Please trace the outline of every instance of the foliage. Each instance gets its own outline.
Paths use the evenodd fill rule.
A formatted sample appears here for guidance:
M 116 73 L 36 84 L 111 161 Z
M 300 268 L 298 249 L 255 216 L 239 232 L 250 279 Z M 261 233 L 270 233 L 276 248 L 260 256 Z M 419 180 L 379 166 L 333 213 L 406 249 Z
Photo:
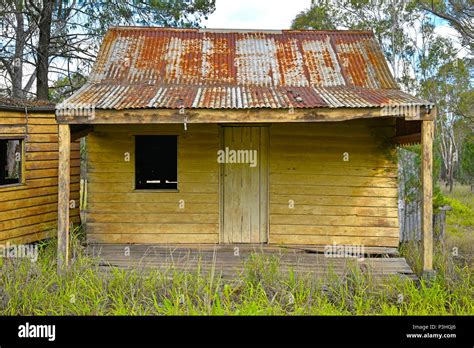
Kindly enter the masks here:
M 444 43 L 439 47 L 433 48 L 426 59 L 429 60 L 436 60 L 442 64 L 438 65 L 436 73 L 431 77 L 425 80 L 423 86 L 421 93 L 426 97 L 430 97 L 432 101 L 436 102 L 438 109 L 447 112 L 452 112 L 461 117 L 473 119 L 473 108 L 472 76 L 473 72 L 472 67 L 472 61 L 468 59 L 452 59 L 454 54 L 452 45 L 444 39 L 439 41 Z M 419 64 L 426 64 L 423 61 Z
M 446 193 L 446 205 L 452 206 L 452 210 L 447 212 L 447 230 L 449 234 L 460 236 L 470 236 L 473 240 L 472 247 L 474 247 L 474 195 L 471 191 L 469 186 L 463 186 L 457 185 L 454 189 L 452 193 Z
M 451 188 L 455 179 L 463 180 L 463 172 L 469 177 L 470 168 L 469 161 L 469 146 L 464 145 L 467 136 L 472 133 L 474 116 L 473 65 L 471 56 L 461 53 L 458 40 L 440 35 L 436 29 L 447 21 L 466 39 L 470 42 L 469 48 L 472 48 L 472 8 L 467 0 L 427 0 L 415 1 L 397 0 L 389 1 L 315 0 L 309 9 L 299 14 L 294 20 L 292 25 L 293 29 L 360 29 L 373 31 L 380 44 L 389 62 L 395 77 L 402 89 L 434 103 L 437 108 L 435 143 L 435 167 L 438 171 L 434 177 L 443 179 Z M 467 158 L 464 166 L 460 165 L 459 159 L 463 160 L 463 149 L 466 149 Z
M 442 161 L 442 178 L 452 187 L 454 179 L 462 179 L 462 175 L 460 163 L 464 156 L 465 143 L 469 140 L 469 136 L 472 132 L 474 117 L 474 97 L 471 80 L 473 71 L 469 60 L 465 59 L 457 59 L 441 65 L 440 66 L 438 72 L 433 76 L 425 81 L 423 87 L 424 93 L 429 96 L 432 101 L 436 103 L 438 111 L 436 123 L 436 150 Z M 469 159 L 469 147 L 466 154 Z M 470 168 L 465 168 L 468 174 Z
M 415 145 L 403 148 L 399 148 L 397 152 L 398 156 L 397 162 L 399 166 L 399 177 L 398 177 L 401 193 L 404 203 L 416 202 L 420 202 L 421 198 L 420 162 L 420 145 Z
M 462 224 L 470 226 L 474 226 L 474 210 L 471 209 L 467 206 L 460 202 L 460 201 L 453 198 L 445 197 L 445 201 L 448 205 L 452 207 L 452 212 L 450 215 L 458 217 L 462 219 Z
M 308 29 L 327 30 L 331 30 L 336 29 L 335 17 L 332 16 L 331 4 L 331 0 L 326 0 L 322 1 L 319 1 L 318 6 L 311 6 L 307 11 L 303 11 L 298 14 L 292 23 L 292 29 Z
M 66 83 L 72 84 L 74 75 L 81 74 L 85 75 L 90 69 L 103 36 L 110 26 L 125 25 L 152 25 L 182 27 L 197 27 L 203 19 L 215 10 L 215 0 L 109 0 L 103 1 L 81 0 L 28 0 L 26 7 L 26 0 L 5 0 L 0 3 L 0 14 L 3 20 L 0 29 L 0 75 L 7 83 L 6 88 L 13 98 L 23 98 L 33 95 L 47 94 L 48 82 L 42 80 L 59 80 L 61 84 Z M 36 91 L 33 90 L 33 83 L 36 79 Z M 77 86 L 70 85 L 68 89 L 73 89 Z M 33 72 L 27 77 L 27 72 Z
M 456 265 L 450 256 L 435 258 L 440 274 L 431 284 L 422 279 L 419 283 L 406 278 L 390 278 L 378 283 L 370 273 L 355 266 L 349 267 L 343 277 L 337 276 L 331 271 L 323 278 L 281 270 L 279 255 L 255 254 L 247 260 L 242 274 L 235 279 L 220 278 L 219 274 L 177 271 L 171 268 L 165 271 L 136 269 L 130 270 L 111 268 L 106 271 L 98 267 L 96 260 L 86 256 L 75 246 L 77 252 L 71 271 L 65 276 L 57 276 L 56 271 L 55 256 L 56 248 L 54 241 L 42 245 L 39 259 L 37 263 L 19 259 L 4 259 L 0 279 L 0 314 L 5 315 L 382 315 L 472 315 L 474 311 L 473 301 L 474 291 L 472 269 L 463 265 Z M 413 249 L 405 248 L 405 254 L 419 257 L 420 253 Z
M 442 192 L 438 184 L 433 187 L 433 208 L 435 211 L 441 207 L 448 205 L 448 201 L 445 196 Z
M 462 151 L 461 162 L 461 173 L 460 177 L 461 181 L 468 183 L 474 183 L 474 136 L 472 135 L 467 138 L 463 145 Z
M 56 80 L 53 85 L 49 90 L 49 100 L 53 102 L 58 103 L 62 101 L 68 97 L 74 92 L 80 88 L 88 79 L 79 72 L 74 72 L 69 76 Z
M 470 47 L 471 52 L 472 51 L 474 39 L 474 27 L 472 19 L 474 16 L 474 12 L 471 0 L 419 0 L 417 6 L 421 9 L 426 11 L 446 21 L 461 35 L 463 44 Z
M 338 0 L 331 1 L 325 0 L 316 0 L 308 10 L 299 14 L 292 23 L 292 29 L 342 29 L 365 30 L 373 31 L 385 54 L 391 66 L 396 79 L 405 89 L 410 90 L 418 88 L 416 84 L 417 80 L 413 78 L 413 70 L 418 68 L 415 62 L 419 61 L 421 56 L 427 51 L 431 41 L 427 37 L 432 34 L 433 29 L 424 31 L 426 38 L 424 45 L 420 46 L 417 38 L 420 33 L 416 29 L 420 26 L 414 24 L 421 22 L 421 31 L 428 28 L 427 18 L 417 10 L 415 1 L 396 0 L 390 1 L 366 1 Z

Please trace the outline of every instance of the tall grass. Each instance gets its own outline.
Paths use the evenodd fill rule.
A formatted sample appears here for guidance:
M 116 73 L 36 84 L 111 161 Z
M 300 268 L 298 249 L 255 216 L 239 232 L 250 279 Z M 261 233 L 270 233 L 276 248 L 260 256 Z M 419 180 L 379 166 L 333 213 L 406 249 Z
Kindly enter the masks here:
M 436 261 L 439 272 L 437 277 L 429 283 L 423 280 L 419 282 L 395 277 L 378 283 L 368 272 L 362 272 L 355 267 L 348 270 L 344 278 L 331 273 L 323 278 L 316 278 L 310 275 L 281 270 L 279 257 L 255 254 L 248 259 L 241 274 L 234 279 L 221 278 L 216 269 L 209 272 L 183 272 L 171 268 L 164 271 L 135 269 L 127 270 L 115 268 L 100 269 L 96 260 L 85 255 L 78 242 L 74 241 L 76 253 L 69 273 L 63 277 L 56 274 L 56 242 L 51 241 L 41 244 L 39 260 L 34 263 L 26 259 L 1 259 L 0 296 L 0 315 L 7 315 L 470 315 L 474 314 L 472 268 L 454 263 L 451 256 L 437 256 Z M 406 246 L 402 253 L 408 258 L 416 259 L 417 245 Z

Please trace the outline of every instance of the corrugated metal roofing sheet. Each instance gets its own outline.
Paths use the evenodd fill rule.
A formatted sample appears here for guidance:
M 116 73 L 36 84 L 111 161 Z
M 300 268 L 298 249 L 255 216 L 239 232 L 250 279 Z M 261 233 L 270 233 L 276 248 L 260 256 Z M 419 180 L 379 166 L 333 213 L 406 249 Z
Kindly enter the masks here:
M 98 109 L 164 108 L 284 108 L 345 107 L 373 107 L 391 103 L 402 103 L 428 104 L 427 102 L 400 91 L 391 74 L 381 50 L 371 32 L 357 31 L 245 31 L 182 29 L 130 27 L 111 28 L 106 35 L 88 83 L 65 102 L 71 104 L 92 104 Z

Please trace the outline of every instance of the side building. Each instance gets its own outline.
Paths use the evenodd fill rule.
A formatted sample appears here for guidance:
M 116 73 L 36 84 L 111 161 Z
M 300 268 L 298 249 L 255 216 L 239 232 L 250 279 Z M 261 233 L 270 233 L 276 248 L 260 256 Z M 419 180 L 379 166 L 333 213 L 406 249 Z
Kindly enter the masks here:
M 0 245 L 28 243 L 55 236 L 57 228 L 58 174 L 58 126 L 55 119 L 55 106 L 51 104 L 43 104 L 32 102 L 21 102 L 8 99 L 0 99 Z M 80 221 L 79 212 L 80 178 L 80 145 L 77 140 L 71 144 L 71 165 L 70 210 L 71 222 L 77 225 Z

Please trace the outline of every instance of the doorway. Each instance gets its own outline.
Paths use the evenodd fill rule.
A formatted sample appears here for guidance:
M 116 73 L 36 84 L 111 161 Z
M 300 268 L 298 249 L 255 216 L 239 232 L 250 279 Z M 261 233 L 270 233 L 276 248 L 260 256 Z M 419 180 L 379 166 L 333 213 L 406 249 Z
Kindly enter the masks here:
M 218 160 L 221 165 L 221 237 L 221 241 L 226 244 L 241 243 L 268 243 L 268 127 L 260 126 L 224 126 L 221 128 L 222 134 L 222 147 L 218 154 Z

